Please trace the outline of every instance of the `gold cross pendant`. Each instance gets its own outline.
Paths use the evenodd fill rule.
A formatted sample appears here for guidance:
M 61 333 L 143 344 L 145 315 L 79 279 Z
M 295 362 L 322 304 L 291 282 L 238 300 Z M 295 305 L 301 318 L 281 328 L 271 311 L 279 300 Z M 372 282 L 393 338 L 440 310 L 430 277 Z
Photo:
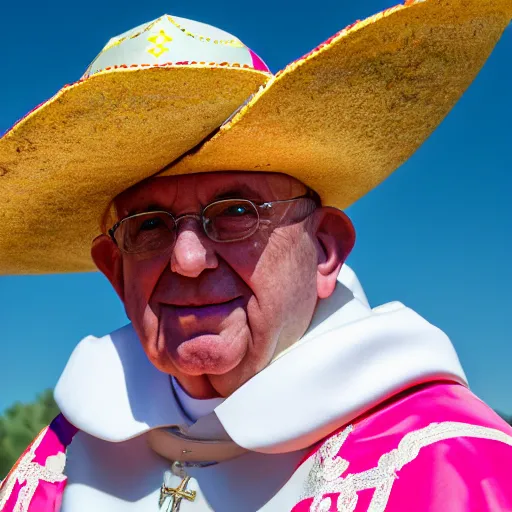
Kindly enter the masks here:
M 182 499 L 185 499 L 191 502 L 195 501 L 196 495 L 196 491 L 192 490 L 187 490 L 187 487 L 190 480 L 190 476 L 185 476 L 182 480 L 177 488 L 166 487 L 165 485 L 162 485 L 160 495 L 159 504 L 160 508 L 163 504 L 166 497 L 170 496 L 171 498 L 167 512 L 179 512 Z

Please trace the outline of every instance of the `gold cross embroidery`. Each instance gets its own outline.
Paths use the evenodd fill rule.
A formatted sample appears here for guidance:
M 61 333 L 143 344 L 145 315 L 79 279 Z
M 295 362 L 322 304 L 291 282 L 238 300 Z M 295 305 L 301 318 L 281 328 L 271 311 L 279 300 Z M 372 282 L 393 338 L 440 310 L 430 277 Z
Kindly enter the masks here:
M 190 479 L 189 475 L 183 478 L 180 484 L 177 488 L 172 488 L 162 485 L 160 494 L 159 505 L 161 507 L 166 497 L 169 496 L 172 498 L 168 508 L 168 512 L 179 512 L 182 499 L 185 499 L 192 502 L 196 499 L 196 491 L 192 490 L 186 490 Z
M 149 37 L 148 36 L 148 41 L 155 45 L 146 51 L 151 54 L 157 58 L 165 52 L 170 50 L 164 45 L 169 42 L 172 41 L 172 37 L 167 35 L 164 30 L 160 30 L 158 34 L 155 34 Z

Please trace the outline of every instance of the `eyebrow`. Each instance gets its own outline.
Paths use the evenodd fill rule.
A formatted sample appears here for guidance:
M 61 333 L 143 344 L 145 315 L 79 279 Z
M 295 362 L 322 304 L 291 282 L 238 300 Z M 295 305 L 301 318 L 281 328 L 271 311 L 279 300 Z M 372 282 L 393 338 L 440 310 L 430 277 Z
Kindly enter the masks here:
M 240 184 L 232 184 L 219 189 L 212 197 L 211 201 L 226 199 L 249 199 L 257 201 L 263 201 L 262 196 L 248 185 L 242 183 Z M 168 211 L 168 209 L 159 204 L 151 204 L 146 207 L 140 208 L 135 208 L 128 211 L 126 217 L 123 218 L 129 217 L 137 214 L 155 211 Z
M 246 184 L 233 184 L 220 189 L 213 195 L 213 200 L 230 199 L 234 199 L 238 198 L 243 199 L 248 199 L 261 200 L 262 198 L 260 194 L 256 191 Z
M 128 212 L 126 216 L 127 217 L 141 213 L 143 213 L 155 211 L 166 211 L 166 209 L 159 205 L 153 204 L 143 208 L 136 208 L 129 211 Z

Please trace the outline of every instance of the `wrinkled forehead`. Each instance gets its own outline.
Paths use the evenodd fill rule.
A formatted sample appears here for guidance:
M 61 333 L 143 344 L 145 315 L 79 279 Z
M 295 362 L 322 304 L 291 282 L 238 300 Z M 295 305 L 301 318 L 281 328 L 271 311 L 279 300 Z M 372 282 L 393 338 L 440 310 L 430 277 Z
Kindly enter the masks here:
M 151 206 L 159 206 L 163 208 L 177 207 L 182 208 L 204 206 L 213 200 L 229 197 L 237 197 L 255 200 L 267 201 L 279 199 L 286 199 L 303 194 L 306 190 L 306 186 L 293 177 L 281 173 L 233 171 L 229 172 L 214 172 L 174 176 L 154 177 L 139 183 L 117 196 L 114 200 L 114 205 L 118 215 L 122 217 Z

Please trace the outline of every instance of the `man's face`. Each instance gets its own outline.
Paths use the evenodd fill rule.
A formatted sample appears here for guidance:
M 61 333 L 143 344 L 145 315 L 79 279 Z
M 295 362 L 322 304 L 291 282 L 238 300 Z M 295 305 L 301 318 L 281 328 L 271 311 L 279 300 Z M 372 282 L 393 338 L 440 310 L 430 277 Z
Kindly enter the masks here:
M 212 241 L 205 235 L 201 223 L 193 218 L 186 218 L 179 222 L 174 245 L 150 257 L 124 253 L 114 246 L 110 260 L 117 260 L 116 271 L 105 269 L 104 250 L 93 249 L 93 258 L 113 283 L 124 302 L 127 313 L 151 362 L 161 371 L 173 375 L 193 397 L 227 396 L 270 363 L 277 354 L 300 338 L 310 323 L 318 298 L 318 267 L 326 258 L 322 242 L 316 233 L 321 222 L 315 222 L 314 204 L 309 200 L 298 200 L 275 208 L 276 215 L 268 222 L 261 222 L 259 230 L 245 240 L 224 243 Z M 306 193 L 305 185 L 283 174 L 227 172 L 153 178 L 133 187 L 116 198 L 115 204 L 119 218 L 154 209 L 169 211 L 176 217 L 189 213 L 200 213 L 203 207 L 216 200 L 227 198 L 249 199 L 256 203 L 295 198 Z M 114 244 L 103 237 L 101 244 Z

